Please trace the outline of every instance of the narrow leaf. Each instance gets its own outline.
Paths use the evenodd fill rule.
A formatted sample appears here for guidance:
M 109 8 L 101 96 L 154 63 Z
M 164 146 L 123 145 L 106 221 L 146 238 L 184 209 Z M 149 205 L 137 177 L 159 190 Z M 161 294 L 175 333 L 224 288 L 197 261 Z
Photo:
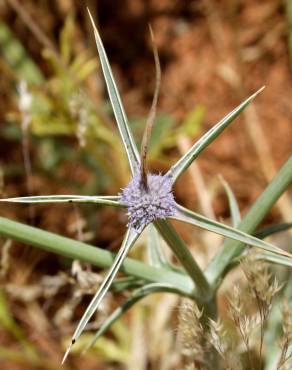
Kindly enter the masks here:
M 180 221 L 192 224 L 224 236 L 228 238 L 243 242 L 244 243 L 273 253 L 291 258 L 291 265 L 292 263 L 292 255 L 285 251 L 269 243 L 263 241 L 236 229 L 229 226 L 207 218 L 203 216 L 193 212 L 177 204 L 177 211 L 176 215 L 170 218 Z
M 292 267 L 292 263 L 291 259 L 285 256 L 277 255 L 270 253 L 259 253 L 261 254 L 257 254 L 257 259 L 266 261 L 272 263 L 280 265 Z
M 206 147 L 216 139 L 223 131 L 241 112 L 245 107 L 265 88 L 263 87 L 248 98 L 236 108 L 226 116 L 214 126 L 197 141 L 183 157 L 176 162 L 169 171 L 172 175 L 174 184 L 178 178 L 190 165 Z
M 49 195 L 47 196 L 32 196 L 22 197 L 6 198 L 0 199 L 0 202 L 27 203 L 31 204 L 32 203 L 94 203 L 119 207 L 122 205 L 119 202 L 120 196 L 93 196 L 71 195 Z
M 85 328 L 88 322 L 98 308 L 98 307 L 111 285 L 123 262 L 128 252 L 138 238 L 140 234 L 136 233 L 133 229 L 128 229 L 121 247 L 108 273 L 94 297 L 90 303 L 78 324 L 78 325 L 72 337 L 71 345 L 68 348 L 64 356 L 62 363 L 65 361 L 70 351 L 72 346 L 76 341 L 79 337 Z
M 178 293 L 175 287 L 168 285 L 160 284 L 150 284 L 138 289 L 134 292 L 132 296 L 119 306 L 106 320 L 101 326 L 97 332 L 92 340 L 86 348 L 84 352 L 90 349 L 95 344 L 99 337 L 103 335 L 109 327 L 123 315 L 127 311 L 136 303 L 144 298 L 150 294 L 161 292 Z
M 254 233 L 256 228 L 264 218 L 283 193 L 291 186 L 292 178 L 292 156 L 290 156 L 273 178 L 271 182 L 259 197 L 255 201 L 238 226 L 238 229 L 250 234 Z M 228 266 L 238 257 L 243 253 L 246 248 L 245 244 L 235 240 L 226 240 L 223 246 L 217 254 L 211 261 L 205 271 L 208 280 L 212 286 L 217 286 L 218 282 L 224 277 L 228 270 Z
M 148 283 L 145 280 L 139 279 L 133 276 L 128 276 L 130 277 L 125 277 L 114 280 L 111 286 L 110 291 L 116 293 L 121 292 L 126 290 L 130 290 L 132 291 Z
M 276 233 L 285 231 L 290 229 L 291 227 L 292 229 L 292 223 L 281 223 L 283 224 L 279 224 L 271 225 L 260 230 L 254 233 L 254 236 L 260 239 L 263 239 L 267 237 Z
M 240 210 L 239 209 L 237 201 L 233 192 L 226 180 L 221 176 L 220 175 L 220 180 L 223 186 L 227 196 L 228 200 L 231 217 L 232 221 L 232 225 L 233 227 L 237 227 L 241 220 Z
M 101 65 L 107 88 L 110 99 L 114 113 L 123 142 L 128 158 L 132 173 L 133 175 L 139 167 L 140 160 L 138 151 L 132 135 L 122 103 L 114 78 L 111 69 L 106 53 L 99 34 L 94 22 L 92 15 L 88 9 L 89 16 L 94 30 L 95 39 L 97 48 L 99 54 L 100 60 Z

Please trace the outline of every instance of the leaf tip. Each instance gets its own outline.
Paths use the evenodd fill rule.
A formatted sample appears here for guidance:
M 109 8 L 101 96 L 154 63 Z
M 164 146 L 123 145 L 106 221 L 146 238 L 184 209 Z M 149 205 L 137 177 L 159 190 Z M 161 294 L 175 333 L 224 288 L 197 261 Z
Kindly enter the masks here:
M 95 23 L 92 15 L 88 6 L 87 9 L 89 16 L 91 22 L 95 32 L 96 31 L 97 31 Z
M 19 198 L 2 198 L 1 197 L 0 202 L 12 203 L 16 203 L 18 202 L 20 203 L 18 199 Z
M 74 344 L 76 340 L 74 339 L 72 339 L 71 343 L 67 349 L 62 360 L 61 364 L 62 366 L 65 362 L 72 348 L 72 347 Z
M 263 86 L 254 93 L 254 96 L 256 96 L 262 92 L 266 87 L 264 84 Z

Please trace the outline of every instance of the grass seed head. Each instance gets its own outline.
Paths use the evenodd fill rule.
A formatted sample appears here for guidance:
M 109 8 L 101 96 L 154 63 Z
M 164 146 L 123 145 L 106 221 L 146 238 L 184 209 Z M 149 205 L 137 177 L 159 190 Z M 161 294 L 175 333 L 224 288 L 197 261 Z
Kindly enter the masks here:
M 191 302 L 187 300 L 183 300 L 180 306 L 179 315 L 179 338 L 182 345 L 182 353 L 190 360 L 194 360 L 194 362 L 202 364 L 204 360 L 205 349 L 204 344 L 204 329 L 201 322 L 201 318 L 203 313 L 194 302 Z
M 268 314 L 273 298 L 282 287 L 278 282 L 277 278 L 272 276 L 271 272 L 267 263 L 258 260 L 256 252 L 251 251 L 245 258 L 241 263 L 241 266 L 248 283 L 250 290 L 253 296 L 258 302 L 258 303 L 263 311 L 265 317 Z

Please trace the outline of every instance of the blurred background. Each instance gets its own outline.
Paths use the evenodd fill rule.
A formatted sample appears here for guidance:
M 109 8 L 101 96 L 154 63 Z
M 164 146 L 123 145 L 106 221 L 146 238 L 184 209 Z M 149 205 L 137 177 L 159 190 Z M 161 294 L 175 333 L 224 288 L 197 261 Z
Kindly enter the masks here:
M 0 0 L 0 183 L 2 196 L 61 194 L 107 195 L 116 194 L 128 182 L 130 173 L 105 89 L 86 8 L 87 3 L 98 25 L 136 139 L 139 144 L 154 91 L 155 69 L 148 25 L 152 24 L 162 66 L 162 80 L 156 125 L 153 134 L 149 156 L 149 166 L 152 172 L 165 171 L 209 128 L 235 107 L 246 97 L 264 85 L 265 89 L 248 110 L 205 151 L 191 168 L 177 183 L 175 196 L 179 202 L 212 218 L 229 221 L 228 203 L 218 175 L 222 175 L 232 187 L 243 213 L 247 210 L 292 151 L 292 6 L 283 0 L 220 0 L 157 1 L 151 0 L 98 1 L 56 0 Z M 0 369 L 59 369 L 63 353 L 78 320 L 103 276 L 103 272 L 75 262 L 6 240 L 2 240 L 0 263 Z M 176 320 L 179 298 L 165 294 L 146 299 L 116 324 L 91 352 L 81 357 L 80 353 L 90 334 L 84 334 L 64 369 L 166 369 L 181 369 L 180 347 L 176 337 Z M 113 251 L 119 247 L 125 230 L 126 218 L 120 210 L 94 206 L 50 205 L 27 206 L 1 205 L 1 215 L 63 235 L 82 240 Z M 206 265 L 222 241 L 219 237 L 181 225 L 176 225 L 202 266 Z M 265 220 L 265 225 L 291 219 L 291 203 L 287 197 L 282 199 Z M 123 295 L 109 295 L 90 328 L 94 329 L 124 299 Z M 131 255 L 144 259 L 143 237 Z M 225 302 L 223 289 L 219 302 L 223 313 Z M 286 240 L 280 238 L 277 245 L 285 247 Z M 236 276 L 227 279 L 231 285 Z

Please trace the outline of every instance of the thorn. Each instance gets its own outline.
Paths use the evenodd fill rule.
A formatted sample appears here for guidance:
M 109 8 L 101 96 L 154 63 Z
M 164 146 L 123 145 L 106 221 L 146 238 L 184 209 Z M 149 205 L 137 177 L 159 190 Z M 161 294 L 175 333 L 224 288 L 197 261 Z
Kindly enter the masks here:
M 62 366 L 65 362 L 70 352 L 72 347 L 75 342 L 75 339 L 73 339 L 71 343 L 67 349 L 62 360 L 61 364 Z
M 88 6 L 87 9 L 87 10 L 92 24 L 94 29 L 95 29 L 95 24 L 92 16 L 90 10 Z

